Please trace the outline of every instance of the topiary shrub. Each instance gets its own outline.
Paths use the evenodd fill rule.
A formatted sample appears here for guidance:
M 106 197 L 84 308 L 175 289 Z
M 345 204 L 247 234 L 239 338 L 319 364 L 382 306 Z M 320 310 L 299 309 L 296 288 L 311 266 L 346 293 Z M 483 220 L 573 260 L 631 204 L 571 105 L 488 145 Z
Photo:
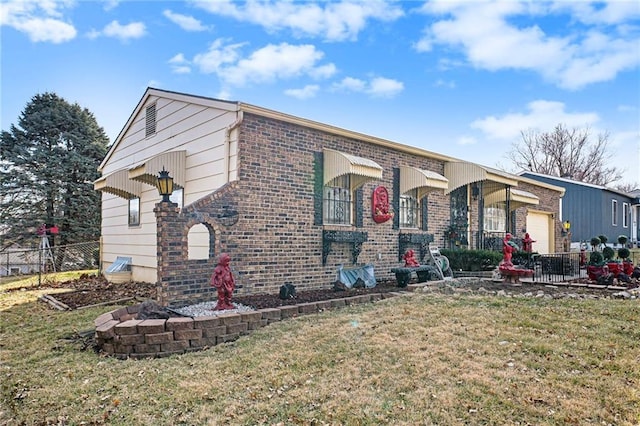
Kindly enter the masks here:
M 602 251 L 603 256 L 605 260 L 609 261 L 613 259 L 615 252 L 613 249 L 613 248 L 606 246 Z
M 599 238 L 602 245 L 606 245 L 606 244 L 608 241 L 608 237 L 605 235 L 599 235 L 598 238 Z
M 592 237 L 594 238 L 591 238 L 590 242 L 593 250 L 595 250 L 600 246 L 601 242 L 600 238 L 596 237 Z
M 603 264 L 604 263 L 604 259 L 602 253 L 598 251 L 594 251 L 590 253 L 589 262 L 590 265 L 598 266 Z
M 628 240 L 628 237 L 625 235 L 619 235 L 617 239 L 619 244 L 622 244 L 620 245 L 625 246 Z
M 628 248 L 624 247 L 618 249 L 618 257 L 624 260 L 626 260 L 628 259 L 630 255 L 630 251 Z

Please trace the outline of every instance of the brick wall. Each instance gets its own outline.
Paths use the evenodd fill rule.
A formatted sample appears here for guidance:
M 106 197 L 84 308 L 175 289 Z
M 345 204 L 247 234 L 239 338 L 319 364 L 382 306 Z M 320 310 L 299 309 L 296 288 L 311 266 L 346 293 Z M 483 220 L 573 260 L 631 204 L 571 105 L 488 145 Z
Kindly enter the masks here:
M 347 138 L 284 122 L 246 113 L 239 129 L 238 179 L 179 212 L 173 203 L 159 203 L 155 210 L 158 221 L 158 267 L 159 301 L 165 305 L 184 305 L 215 299 L 214 291 L 208 283 L 218 254 L 225 252 L 230 254 L 238 294 L 277 293 L 282 284 L 291 283 L 299 290 L 330 286 L 335 282 L 338 265 L 352 266 L 353 245 L 349 243 L 332 243 L 330 252 L 323 265 L 323 230 L 363 231 L 368 235 L 357 260 L 359 265 L 373 263 L 377 279 L 394 279 L 390 269 L 399 265 L 399 230 L 393 228 L 393 220 L 378 225 L 371 217 L 370 198 L 376 186 L 384 185 L 392 195 L 394 167 L 409 166 L 444 174 L 444 163 L 439 160 L 417 156 L 360 140 Z M 316 159 L 324 147 L 373 160 L 384 168 L 382 180 L 367 183 L 362 187 L 364 216 L 361 227 L 349 226 L 323 226 L 314 223 L 314 209 Z M 449 196 L 440 192 L 431 192 L 428 197 L 428 229 L 401 232 L 433 234 L 435 243 L 442 247 L 443 232 L 449 224 L 450 212 Z M 202 222 L 211 232 L 211 258 L 206 260 L 188 261 L 187 256 L 187 236 L 189 227 Z M 530 190 L 538 195 L 540 187 Z

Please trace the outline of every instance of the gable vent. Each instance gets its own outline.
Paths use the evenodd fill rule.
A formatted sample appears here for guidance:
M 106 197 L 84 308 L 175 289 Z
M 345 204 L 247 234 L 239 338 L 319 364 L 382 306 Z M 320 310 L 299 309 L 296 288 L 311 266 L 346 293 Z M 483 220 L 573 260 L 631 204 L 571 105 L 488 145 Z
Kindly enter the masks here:
M 156 105 L 155 103 L 146 107 L 146 124 L 145 137 L 148 137 L 156 133 Z

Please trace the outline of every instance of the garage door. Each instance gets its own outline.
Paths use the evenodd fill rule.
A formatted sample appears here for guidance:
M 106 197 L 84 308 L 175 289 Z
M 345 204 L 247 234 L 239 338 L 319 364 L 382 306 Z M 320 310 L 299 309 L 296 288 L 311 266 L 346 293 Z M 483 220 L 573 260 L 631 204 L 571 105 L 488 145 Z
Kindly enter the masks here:
M 544 213 L 529 211 L 526 220 L 526 227 L 527 231 L 530 235 L 530 237 L 536 241 L 533 245 L 533 251 L 542 254 L 548 254 L 552 252 L 551 247 L 551 243 L 550 226 L 551 218 L 549 213 Z

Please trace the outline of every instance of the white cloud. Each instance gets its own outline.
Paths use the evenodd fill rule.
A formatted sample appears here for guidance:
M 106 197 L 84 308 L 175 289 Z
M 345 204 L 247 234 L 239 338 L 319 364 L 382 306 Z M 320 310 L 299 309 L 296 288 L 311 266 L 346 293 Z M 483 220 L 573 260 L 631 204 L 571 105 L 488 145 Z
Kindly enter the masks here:
M 172 69 L 172 72 L 176 74 L 187 74 L 191 72 L 190 62 L 186 59 L 182 53 L 177 54 L 168 61 Z
M 240 87 L 253 83 L 268 83 L 277 80 L 290 79 L 308 75 L 313 78 L 327 78 L 335 73 L 335 66 L 331 64 L 318 64 L 325 54 L 318 50 L 312 45 L 294 45 L 283 43 L 276 45 L 270 44 L 254 51 L 247 56 L 243 56 L 240 51 L 244 44 L 225 44 L 226 40 L 218 39 L 212 43 L 207 52 L 195 56 L 193 62 L 204 74 L 215 73 L 226 85 Z
M 163 15 L 168 19 L 179 26 L 186 31 L 203 31 L 207 30 L 207 27 L 203 25 L 200 21 L 193 17 L 172 12 L 171 10 L 164 10 Z
M 465 146 L 466 145 L 473 145 L 477 144 L 477 139 L 471 136 L 462 136 L 458 138 L 457 143 L 459 145 Z
M 521 132 L 530 130 L 539 131 L 549 131 L 559 124 L 563 124 L 570 128 L 593 127 L 601 118 L 594 112 L 573 113 L 565 111 L 565 104 L 561 102 L 542 100 L 536 100 L 527 104 L 527 111 L 518 113 L 508 113 L 501 116 L 490 116 L 473 121 L 470 126 L 481 131 L 489 138 L 510 141 L 520 138 Z
M 110 23 L 103 29 L 102 34 L 105 36 L 117 38 L 123 41 L 126 41 L 130 39 L 141 38 L 146 34 L 146 28 L 144 23 L 140 22 L 135 22 L 124 25 L 122 25 L 117 21 L 115 20 Z
M 10 1 L 0 4 L 0 25 L 4 25 L 9 26 L 20 32 L 25 33 L 32 42 L 44 42 L 61 43 L 69 41 L 76 37 L 77 31 L 72 23 L 63 20 L 63 14 L 61 10 L 72 5 L 72 2 L 64 1 L 59 2 L 47 0 L 39 2 L 19 1 Z
M 378 97 L 392 97 L 404 90 L 404 84 L 396 80 L 380 77 L 376 77 L 371 80 L 369 91 L 367 91 L 370 95 Z
M 640 15 L 640 10 L 626 14 L 632 7 L 609 3 L 597 12 L 601 16 L 590 21 L 585 18 L 588 14 L 578 2 L 562 2 L 573 7 L 558 7 L 558 3 L 492 2 L 428 2 L 421 8 L 421 12 L 434 16 L 436 20 L 425 29 L 423 37 L 413 45 L 416 50 L 424 52 L 431 51 L 435 45 L 444 45 L 460 49 L 469 63 L 474 67 L 493 71 L 505 69 L 531 70 L 540 74 L 547 80 L 563 88 L 575 90 L 590 84 L 614 79 L 618 73 L 639 67 L 640 61 L 637 26 L 630 25 L 635 17 Z M 600 24 L 590 28 L 583 25 L 572 26 L 571 35 L 547 34 L 543 28 L 544 20 L 540 20 L 533 24 L 521 25 L 515 24 L 516 18 L 534 19 L 553 13 L 572 13 L 573 18 L 587 24 L 592 22 L 621 24 L 613 28 L 603 28 Z M 588 5 L 587 10 L 595 10 L 592 5 Z
M 612 25 L 624 23 L 634 19 L 640 18 L 640 4 L 632 0 L 627 1 L 611 0 L 602 2 L 594 3 L 596 2 L 575 1 L 571 2 L 563 1 L 555 1 L 552 6 L 552 10 L 557 11 L 568 11 L 577 20 L 586 24 L 599 24 Z
M 452 89 L 456 88 L 456 84 L 455 81 L 451 80 L 447 81 L 442 79 L 438 79 L 434 84 L 435 87 L 443 87 L 447 88 Z
M 342 90 L 358 92 L 364 92 L 366 89 L 367 83 L 362 80 L 350 77 L 346 77 L 338 83 L 335 83 L 332 87 L 336 90 Z
M 262 26 L 269 31 L 278 31 L 284 29 L 288 29 L 298 36 L 305 36 L 322 37 L 329 41 L 355 40 L 360 32 L 364 29 L 370 19 L 386 22 L 394 21 L 404 15 L 401 8 L 391 3 L 379 0 L 371 0 L 364 2 L 353 2 L 349 1 L 313 3 L 309 2 L 296 3 L 287 1 L 275 2 L 270 1 L 262 2 L 255 1 L 239 2 L 227 0 L 220 1 L 195 1 L 196 5 L 211 13 Z
M 319 85 L 307 85 L 300 89 L 288 89 L 284 92 L 286 95 L 300 99 L 306 99 L 315 97 L 319 89 Z
M 363 93 L 367 94 L 372 97 L 392 97 L 404 90 L 404 84 L 396 80 L 382 77 L 374 77 L 367 81 L 350 77 L 346 77 L 339 82 L 332 85 L 333 90 L 340 91 L 345 91 Z

